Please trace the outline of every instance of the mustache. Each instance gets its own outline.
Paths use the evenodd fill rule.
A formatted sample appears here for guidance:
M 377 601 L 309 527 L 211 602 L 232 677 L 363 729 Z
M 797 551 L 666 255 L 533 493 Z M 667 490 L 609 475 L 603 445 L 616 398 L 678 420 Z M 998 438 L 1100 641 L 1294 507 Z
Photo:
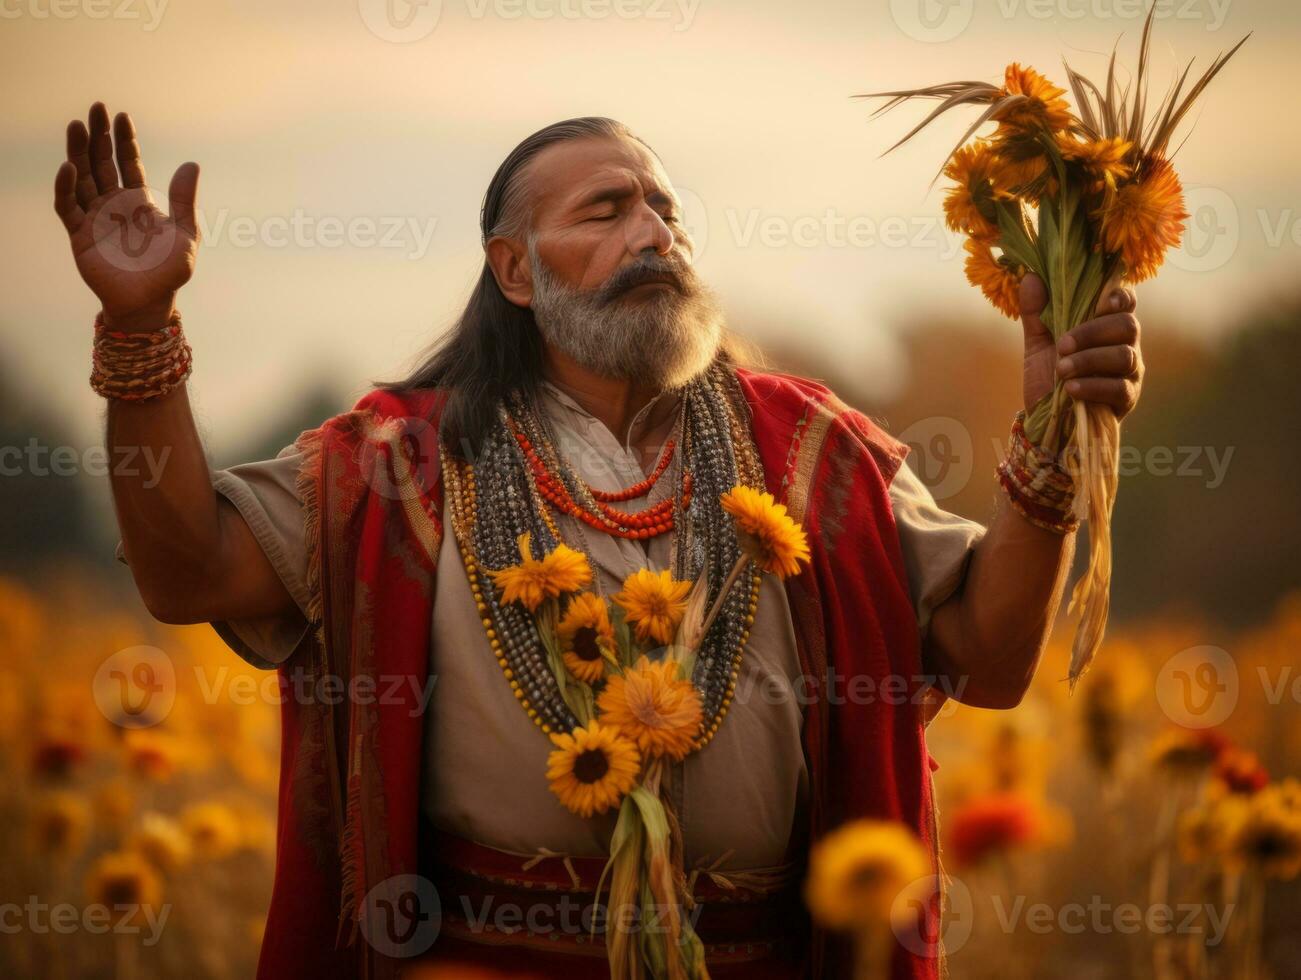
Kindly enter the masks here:
M 599 301 L 601 306 L 608 304 L 627 291 L 649 282 L 668 280 L 680 295 L 689 296 L 696 292 L 696 279 L 694 269 L 682 259 L 649 254 L 638 258 L 635 262 L 613 274 L 600 289 Z

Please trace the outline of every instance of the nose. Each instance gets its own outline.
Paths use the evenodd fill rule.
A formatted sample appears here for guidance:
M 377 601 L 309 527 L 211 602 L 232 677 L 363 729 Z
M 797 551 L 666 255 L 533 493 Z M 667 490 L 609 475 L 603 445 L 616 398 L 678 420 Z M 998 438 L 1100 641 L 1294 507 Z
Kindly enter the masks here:
M 653 208 L 643 203 L 639 209 L 638 220 L 632 222 L 629 232 L 629 252 L 635 256 L 650 251 L 662 256 L 667 255 L 674 247 L 676 239 L 673 231 Z

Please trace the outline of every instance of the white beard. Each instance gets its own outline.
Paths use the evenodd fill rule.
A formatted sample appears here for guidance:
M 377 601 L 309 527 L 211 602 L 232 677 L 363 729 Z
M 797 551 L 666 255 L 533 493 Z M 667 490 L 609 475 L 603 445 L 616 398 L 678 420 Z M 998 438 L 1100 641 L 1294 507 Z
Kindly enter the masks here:
M 587 370 L 606 378 L 642 382 L 661 389 L 678 387 L 710 367 L 722 343 L 724 315 L 711 291 L 701 282 L 689 264 L 652 255 L 613 276 L 599 288 L 579 291 L 561 282 L 541 260 L 530 240 L 528 246 L 533 276 L 532 311 L 543 340 Z M 643 270 L 673 271 L 684 289 L 657 289 L 649 297 L 628 301 L 618 280 Z

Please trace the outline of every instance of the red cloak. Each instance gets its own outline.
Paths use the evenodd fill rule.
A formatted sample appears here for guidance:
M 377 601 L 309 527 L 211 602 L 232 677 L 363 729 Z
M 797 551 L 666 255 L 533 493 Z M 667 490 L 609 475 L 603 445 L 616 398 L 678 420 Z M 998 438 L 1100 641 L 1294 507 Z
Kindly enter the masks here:
M 400 964 L 367 941 L 376 884 L 416 872 L 422 736 L 421 695 L 429 675 L 432 607 L 443 506 L 437 433 L 444 393 L 426 388 L 400 393 L 372 390 L 353 409 L 301 434 L 296 444 L 306 455 L 297 486 L 305 508 L 309 546 L 310 619 L 317 626 L 279 673 L 284 696 L 275 884 L 259 965 L 260 979 L 395 976 Z M 919 635 L 887 489 L 908 450 L 820 384 L 797 377 L 736 369 L 768 488 L 806 528 L 812 556 L 808 567 L 785 582 L 807 691 L 803 739 L 810 780 L 809 826 L 796 829 L 812 841 L 856 816 L 897 821 L 912 829 L 934 854 L 935 834 L 930 759 L 925 745 Z M 923 909 L 919 938 L 894 948 L 892 977 L 927 978 L 938 975 L 937 894 Z M 844 940 L 814 928 L 805 963 L 807 977 L 849 977 L 849 949 Z M 875 697 L 846 696 L 850 678 L 860 685 Z

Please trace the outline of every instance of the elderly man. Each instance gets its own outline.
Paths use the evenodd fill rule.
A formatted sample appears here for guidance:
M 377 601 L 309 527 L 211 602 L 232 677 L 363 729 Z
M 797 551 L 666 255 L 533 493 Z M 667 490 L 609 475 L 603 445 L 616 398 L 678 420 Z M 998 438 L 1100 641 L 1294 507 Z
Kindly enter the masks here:
M 111 477 L 125 559 L 150 613 L 166 623 L 209 623 L 248 661 L 279 670 L 285 695 L 276 882 L 259 969 L 262 977 L 387 975 L 453 961 L 566 977 L 645 975 L 637 944 L 617 954 L 611 932 L 593 927 L 592 902 L 617 823 L 615 807 L 566 803 L 548 766 L 564 736 L 586 737 L 548 664 L 543 629 L 493 574 L 510 567 L 539 569 L 564 547 L 585 557 L 592 595 L 620 600 L 641 571 L 659 615 L 681 617 L 680 596 L 651 592 L 701 579 L 719 616 L 698 641 L 686 699 L 700 708 L 689 751 L 664 766 L 660 793 L 675 823 L 671 859 L 705 962 L 650 970 L 676 976 L 843 976 L 849 968 L 846 945 L 807 920 L 798 890 L 809 845 L 842 822 L 863 816 L 904 824 L 936 853 L 926 720 L 946 695 L 975 706 L 1013 708 L 1025 693 L 1046 640 L 1072 552 L 1069 492 L 1028 497 L 1017 480 L 1001 479 L 1004 501 L 987 529 L 941 511 L 903 462 L 906 449 L 815 381 L 750 368 L 698 274 L 674 192 L 657 155 L 619 122 L 595 117 L 565 120 L 529 136 L 498 168 L 483 202 L 484 270 L 460 319 L 409 378 L 382 385 L 269 460 L 210 473 L 186 398 L 190 361 L 174 300 L 195 267 L 197 165 L 183 164 L 169 186 L 170 217 L 150 203 L 131 120 L 95 104 L 87 125 L 73 121 L 54 193 L 81 275 L 100 300 L 92 385 L 108 399 L 107 442 L 171 452 L 161 481 L 114 472 Z M 1105 310 L 1054 345 L 1038 318 L 1044 287 L 1031 276 L 1023 283 L 1026 406 L 1049 392 L 1056 371 L 1074 396 L 1129 412 L 1141 378 L 1133 295 L 1123 289 L 1104 299 Z M 738 484 L 773 493 L 807 534 L 808 562 L 788 577 L 728 574 L 741 552 L 740 533 L 719 499 Z M 921 926 L 892 945 L 892 976 L 935 976 L 937 901 L 922 901 Z M 615 758 L 592 749 L 563 772 L 576 798 L 601 801 Z M 1014 426 L 1010 447 L 1023 467 L 1055 468 Z M 127 227 L 144 230 L 153 250 L 132 258 L 114 236 Z M 565 653 L 577 674 L 587 667 L 572 629 Z

